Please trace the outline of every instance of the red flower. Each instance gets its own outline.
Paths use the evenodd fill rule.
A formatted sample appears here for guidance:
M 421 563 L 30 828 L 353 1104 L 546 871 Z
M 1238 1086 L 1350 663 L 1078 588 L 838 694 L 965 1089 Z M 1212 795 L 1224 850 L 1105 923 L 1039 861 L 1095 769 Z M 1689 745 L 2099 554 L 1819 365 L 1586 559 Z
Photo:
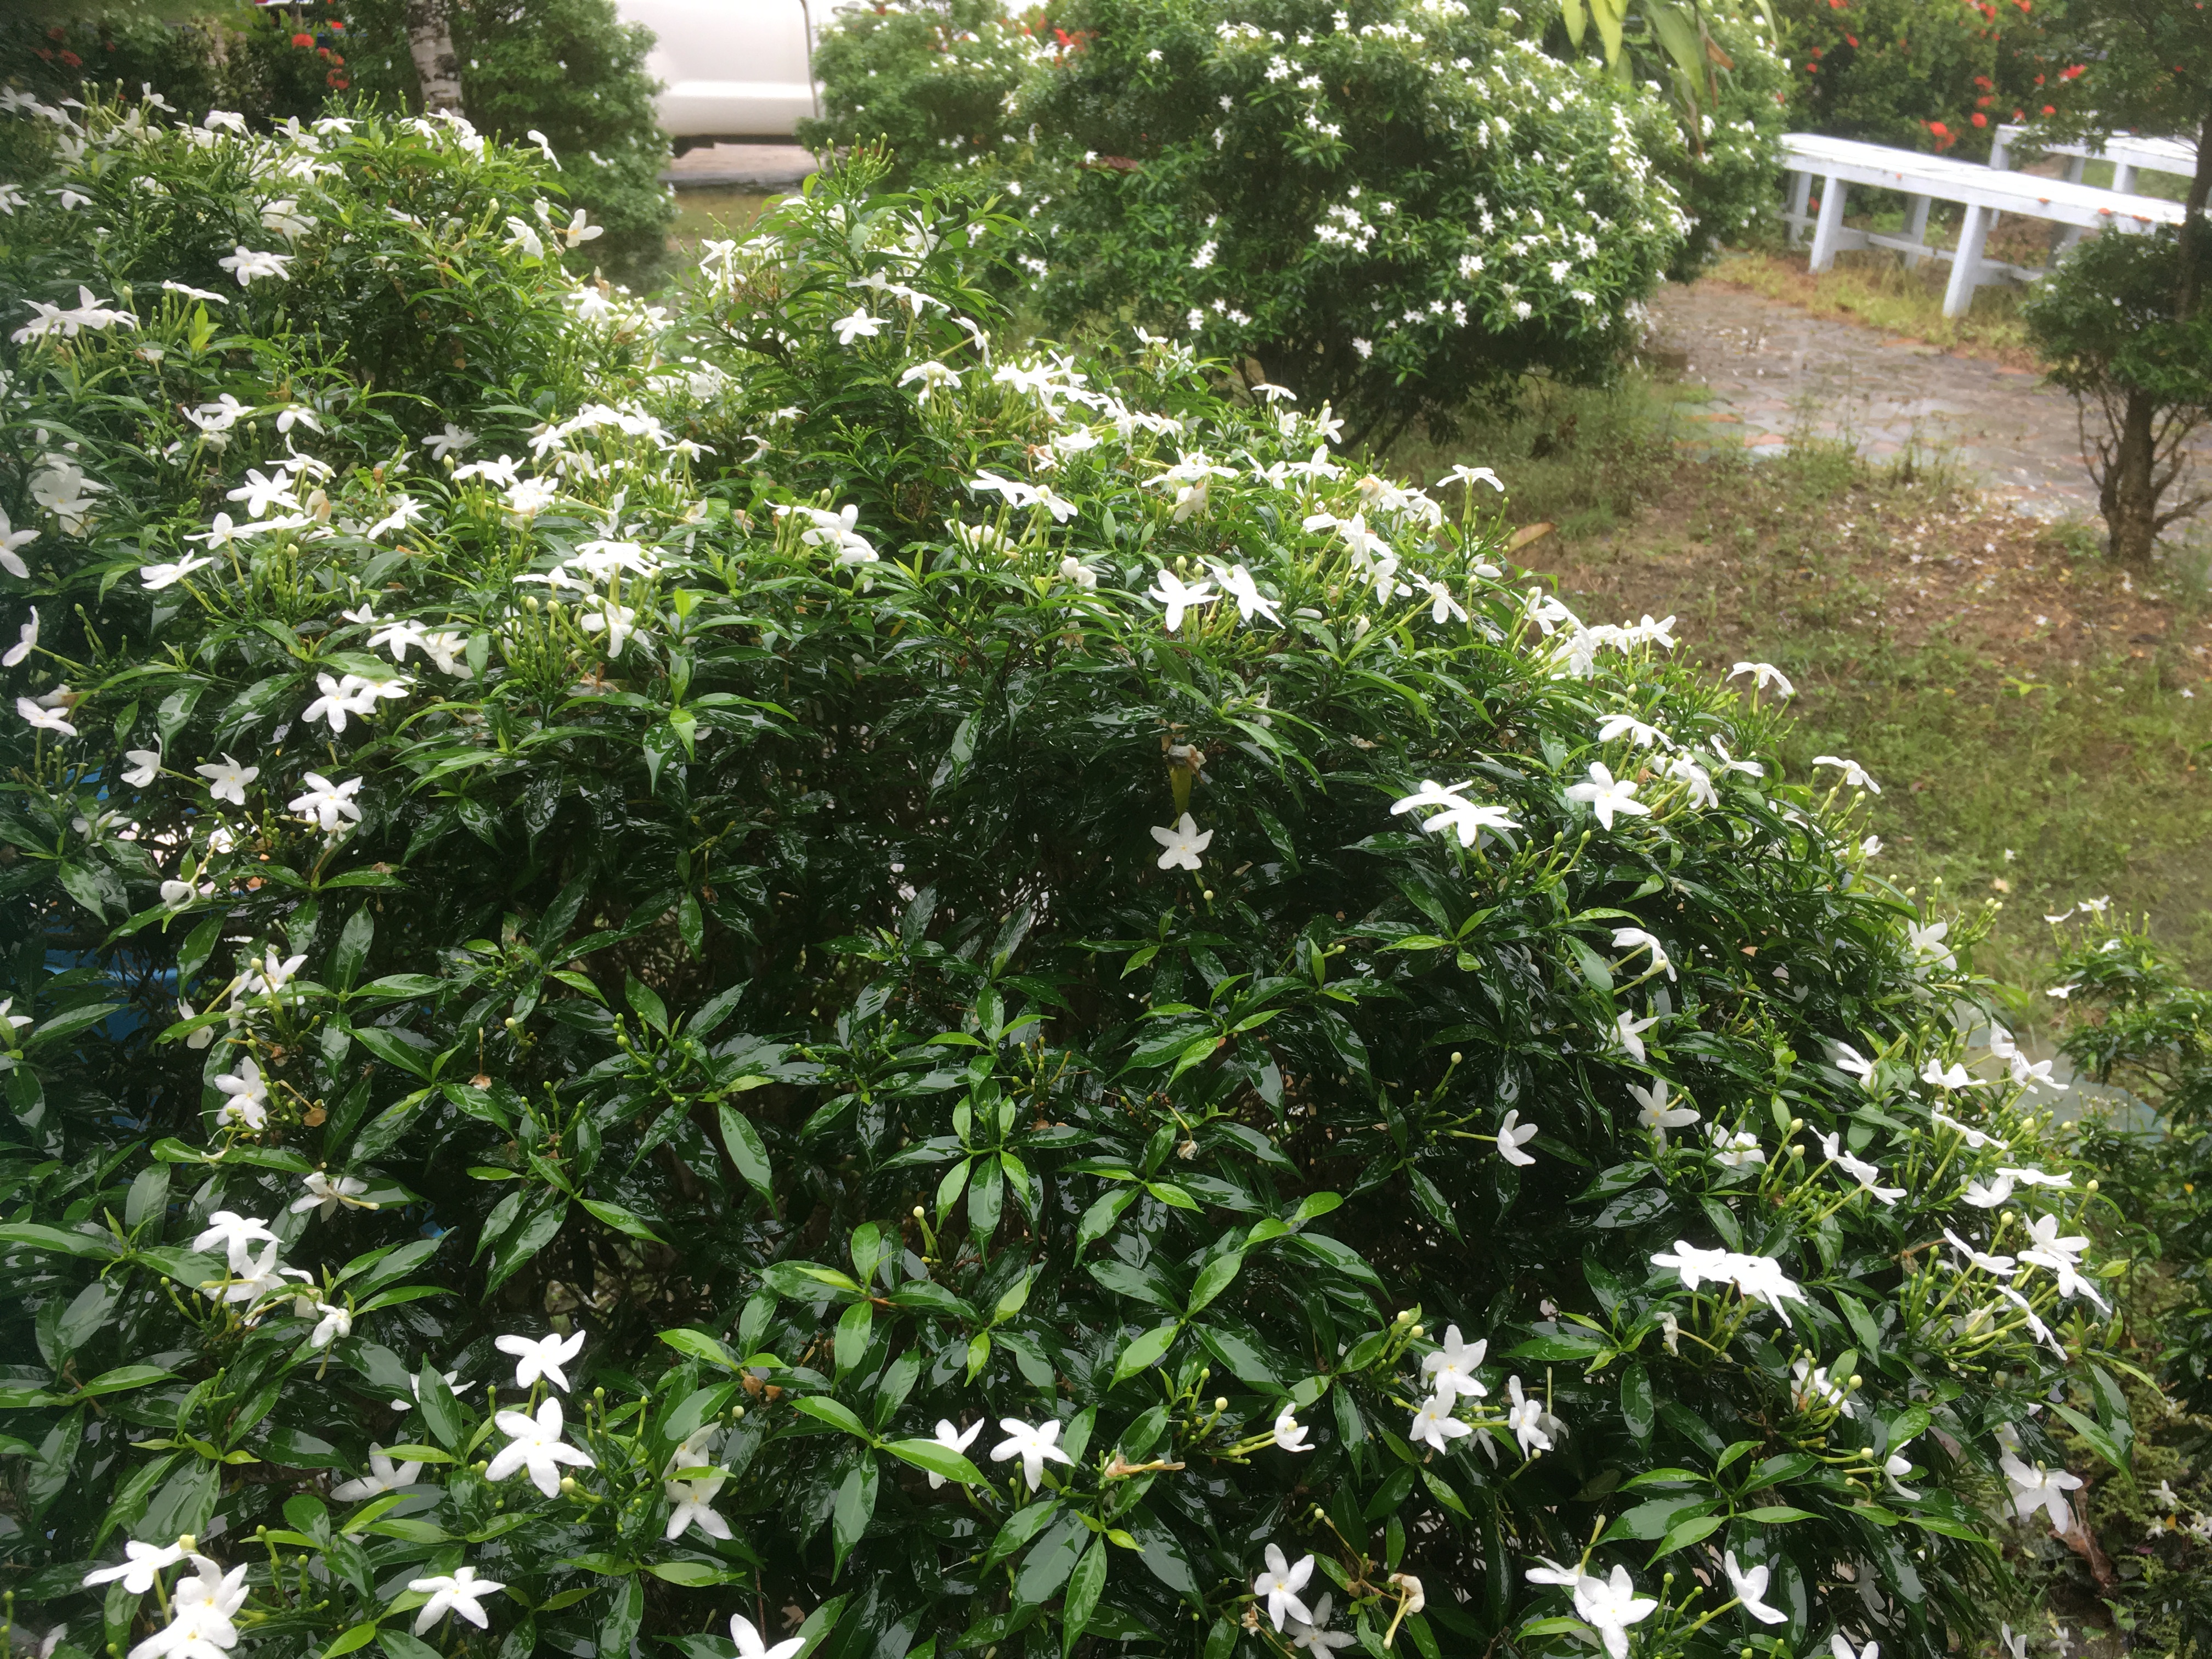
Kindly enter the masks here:
M 72 52 L 64 50 L 58 54 L 63 63 L 72 69 L 82 66 L 82 59 Z
M 2086 72 L 2086 65 L 2077 64 L 2068 68 L 2062 72 L 2061 80 L 2072 80 L 2079 77 Z
M 340 70 L 333 70 L 325 74 L 326 83 L 334 89 L 341 91 L 347 89 L 349 85 L 349 80 Z
M 1973 84 L 1985 90 L 1991 89 L 1993 82 L 1987 77 L 1978 76 L 1973 78 Z
M 1856 37 L 1846 33 L 1844 38 L 1849 45 L 1855 48 L 1858 47 L 1860 43 Z
M 2025 112 L 2021 109 L 2015 109 L 2013 119 L 2015 123 L 2024 119 Z
M 1940 139 L 1951 137 L 1946 125 L 1939 121 L 1932 121 L 1927 124 L 1932 134 Z
M 2045 116 L 2055 115 L 2056 112 L 2055 106 L 2046 104 L 2042 107 L 2041 113 Z
M 343 33 L 346 25 L 339 19 L 331 19 L 327 21 L 326 27 L 333 32 Z
M 1976 128 L 1983 128 L 1987 126 L 1987 116 L 1977 111 L 1971 118 L 1972 123 Z
M 34 53 L 40 60 L 52 62 L 54 55 L 50 49 L 41 47 L 34 50 Z

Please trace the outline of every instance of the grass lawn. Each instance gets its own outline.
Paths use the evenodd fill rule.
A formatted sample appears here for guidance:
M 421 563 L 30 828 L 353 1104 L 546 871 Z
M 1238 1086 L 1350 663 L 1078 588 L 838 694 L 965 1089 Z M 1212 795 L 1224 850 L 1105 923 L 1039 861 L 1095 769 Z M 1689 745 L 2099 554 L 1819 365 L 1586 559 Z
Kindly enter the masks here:
M 1559 526 L 1519 556 L 1588 621 L 1676 615 L 1684 653 L 1724 672 L 1740 659 L 1772 661 L 1796 682 L 1799 733 L 1786 759 L 1796 778 L 1822 752 L 1856 757 L 1883 787 L 1866 816 L 1887 847 L 1876 866 L 1899 887 L 2004 906 L 1982 966 L 2002 980 L 2032 981 L 2050 949 L 2045 913 L 2108 894 L 2118 909 L 2142 912 L 2202 978 L 2212 969 L 2212 617 L 2200 568 L 2171 570 L 2142 585 L 2103 561 L 2092 527 L 2040 525 L 1980 500 L 1938 470 L 1877 471 L 1838 447 L 1801 443 L 1782 457 L 1686 459 L 1669 416 L 1674 389 L 1637 376 L 1616 393 L 1534 393 L 1522 411 L 1443 447 L 1405 447 L 1396 460 L 1431 477 L 1457 460 L 1493 465 L 1510 487 L 1513 517 Z

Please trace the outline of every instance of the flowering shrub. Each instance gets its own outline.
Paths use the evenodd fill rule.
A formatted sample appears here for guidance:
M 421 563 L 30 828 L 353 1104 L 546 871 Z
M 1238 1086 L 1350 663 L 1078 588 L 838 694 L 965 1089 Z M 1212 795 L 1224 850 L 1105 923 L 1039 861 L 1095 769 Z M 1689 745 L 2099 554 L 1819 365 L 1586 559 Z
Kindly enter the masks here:
M 1626 314 L 1682 246 L 1690 224 L 1665 173 L 1680 143 L 1666 108 L 1588 67 L 1565 64 L 1453 0 L 1377 0 L 1353 15 L 1318 0 L 1231 7 L 1163 0 L 1091 0 L 1074 45 L 1018 36 L 1039 66 L 1001 100 L 1001 125 L 969 137 L 902 124 L 924 157 L 1006 179 L 1036 242 L 1021 258 L 1034 279 L 1031 301 L 1054 327 L 1115 319 L 1194 341 L 1210 354 L 1254 360 L 1267 378 L 1347 411 L 1354 442 L 1386 438 L 1418 418 L 1446 426 L 1471 395 L 1496 394 L 1532 371 L 1586 380 L 1607 374 L 1633 334 Z M 842 138 L 873 137 L 867 81 L 852 71 L 918 53 L 894 27 L 862 12 L 840 22 L 822 57 L 833 131 Z M 967 49 L 988 62 L 972 71 L 956 50 L 908 70 L 898 107 L 927 107 L 947 82 L 996 90 L 1018 55 L 1005 24 Z
M 463 105 L 474 125 L 507 144 L 544 144 L 556 158 L 568 202 L 586 210 L 606 232 L 578 261 L 582 270 L 602 269 L 616 281 L 647 288 L 660 270 L 674 210 L 672 191 L 659 181 L 669 155 L 668 140 L 657 125 L 656 82 L 644 68 L 653 38 L 645 27 L 620 22 L 611 0 L 451 0 L 446 13 L 461 69 Z M 408 45 L 405 0 L 346 0 L 356 89 L 379 97 L 387 109 L 419 103 L 419 83 Z
M 0 795 L 7 1366 L 0 1510 L 16 1613 L 59 1655 L 624 1652 L 642 1637 L 691 1656 L 1368 1650 L 1797 1654 L 1828 1639 L 1931 1659 L 1982 1632 L 1997 1564 L 1980 1494 L 2069 1520 L 2052 1422 L 2117 1443 L 2084 1188 L 2017 1099 L 2026 1062 L 1961 1048 L 1973 928 L 1925 918 L 1869 874 L 1855 822 L 1872 780 L 1840 757 L 1818 785 L 1772 775 L 1773 706 L 1672 665 L 1670 620 L 1591 626 L 1506 573 L 1489 475 L 1462 468 L 1442 501 L 1341 465 L 1326 412 L 1221 394 L 1213 366 L 1158 341 L 1124 361 L 1003 353 L 979 282 L 1007 226 L 838 174 L 703 257 L 679 324 L 563 276 L 509 197 L 527 158 L 432 123 L 246 137 L 38 106 L 10 120 L 5 392 L 6 789 Z M 422 225 L 363 213 L 354 252 L 403 293 L 512 345 L 495 367 L 473 343 L 430 399 L 291 312 L 349 198 L 455 202 Z M 230 253 L 224 306 L 162 288 L 133 204 L 242 202 L 297 178 L 309 227 L 288 274 Z M 221 384 L 228 423 L 167 438 Z M 159 184 L 72 207 L 99 178 Z
M 120 85 L 133 89 L 149 84 L 181 109 L 224 108 L 245 112 L 255 124 L 313 115 L 331 93 L 346 85 L 343 21 L 308 11 L 296 25 L 291 9 L 265 11 L 244 6 L 170 25 L 140 8 L 121 7 L 86 17 L 70 9 L 44 10 L 28 5 L 0 20 L 0 82 L 54 100 Z
M 2068 106 L 2073 81 L 2081 72 L 2053 42 L 2051 30 L 2063 21 L 2066 0 L 1777 0 L 1793 60 L 1795 120 L 1802 129 L 1978 160 L 1987 159 L 1997 125 L 2039 119 Z

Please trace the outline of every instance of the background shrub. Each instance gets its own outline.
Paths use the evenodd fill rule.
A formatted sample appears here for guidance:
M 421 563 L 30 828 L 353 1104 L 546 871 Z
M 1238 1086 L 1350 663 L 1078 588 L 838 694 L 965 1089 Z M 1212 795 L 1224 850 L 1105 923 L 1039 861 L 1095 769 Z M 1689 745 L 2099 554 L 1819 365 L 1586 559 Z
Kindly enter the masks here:
M 2006 1077 L 1957 1073 L 1974 928 L 1927 919 L 1865 870 L 1856 794 L 1766 773 L 1773 711 L 1668 664 L 1667 622 L 1591 627 L 1504 578 L 1488 482 L 1463 471 L 1442 502 L 1335 462 L 1322 417 L 1239 397 L 1181 347 L 1094 360 L 1006 353 L 981 278 L 1006 222 L 837 176 L 703 258 L 680 325 L 574 280 L 530 246 L 529 155 L 418 121 L 255 137 L 45 107 L 7 119 L 18 311 L 0 413 L 15 719 L 0 730 L 0 1030 L 6 1042 L 1 1490 L 15 1607 L 125 1648 L 162 1626 L 251 1653 L 621 1651 L 641 1635 L 720 1659 L 732 1615 L 824 1653 L 1275 1650 L 1267 1575 L 1297 1578 L 1312 1620 L 1442 1651 L 1579 1652 L 1601 1629 L 1642 1659 L 1805 1652 L 1833 1633 L 1929 1659 L 1985 1634 L 2001 1565 L 1981 1502 L 2009 1455 L 2055 1467 L 2055 1423 L 2117 1447 L 2096 1284 L 2044 1267 L 2009 1283 L 1931 1241 L 2065 1231 L 2096 1204 Z M 131 213 L 229 201 L 216 246 L 280 179 L 307 214 L 293 274 L 252 278 L 227 334 L 214 302 L 162 288 Z M 428 407 L 369 377 L 308 277 L 356 261 L 483 331 Z M 151 1581 L 91 1571 L 184 1534 L 214 1566 Z M 243 410 L 205 439 L 154 428 L 220 383 Z M 521 1474 L 519 1405 L 543 1409 L 566 1460 Z M 2008 1158 L 2046 1177 L 1985 1208 L 1960 1197 Z M 1760 1570 L 1770 1626 L 1729 1602 L 1728 1558 Z M 451 1610 L 462 1568 L 491 1579 L 481 1635 Z

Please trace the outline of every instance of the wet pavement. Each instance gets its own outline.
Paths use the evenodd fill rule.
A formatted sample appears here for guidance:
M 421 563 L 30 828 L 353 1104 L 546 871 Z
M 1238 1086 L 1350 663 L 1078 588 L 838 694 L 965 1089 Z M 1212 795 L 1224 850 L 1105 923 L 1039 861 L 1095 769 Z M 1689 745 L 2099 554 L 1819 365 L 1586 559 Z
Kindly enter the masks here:
M 2044 385 L 2036 371 L 1956 355 L 1860 324 L 1822 319 L 1730 285 L 1707 279 L 1664 289 L 1652 303 L 1651 349 L 1658 360 L 1711 395 L 1680 406 L 1677 417 L 1703 427 L 1709 437 L 1690 439 L 1691 447 L 1735 442 L 1756 451 L 1778 451 L 1802 434 L 1852 444 L 1864 459 L 1880 465 L 1946 454 L 1970 483 L 2010 498 L 2019 511 L 2045 519 L 2096 515 L 2095 491 L 2087 471 L 2073 398 Z
M 725 188 L 769 192 L 792 189 L 817 168 L 813 154 L 794 143 L 721 143 L 697 148 L 674 160 L 661 175 L 662 182 L 679 188 Z

